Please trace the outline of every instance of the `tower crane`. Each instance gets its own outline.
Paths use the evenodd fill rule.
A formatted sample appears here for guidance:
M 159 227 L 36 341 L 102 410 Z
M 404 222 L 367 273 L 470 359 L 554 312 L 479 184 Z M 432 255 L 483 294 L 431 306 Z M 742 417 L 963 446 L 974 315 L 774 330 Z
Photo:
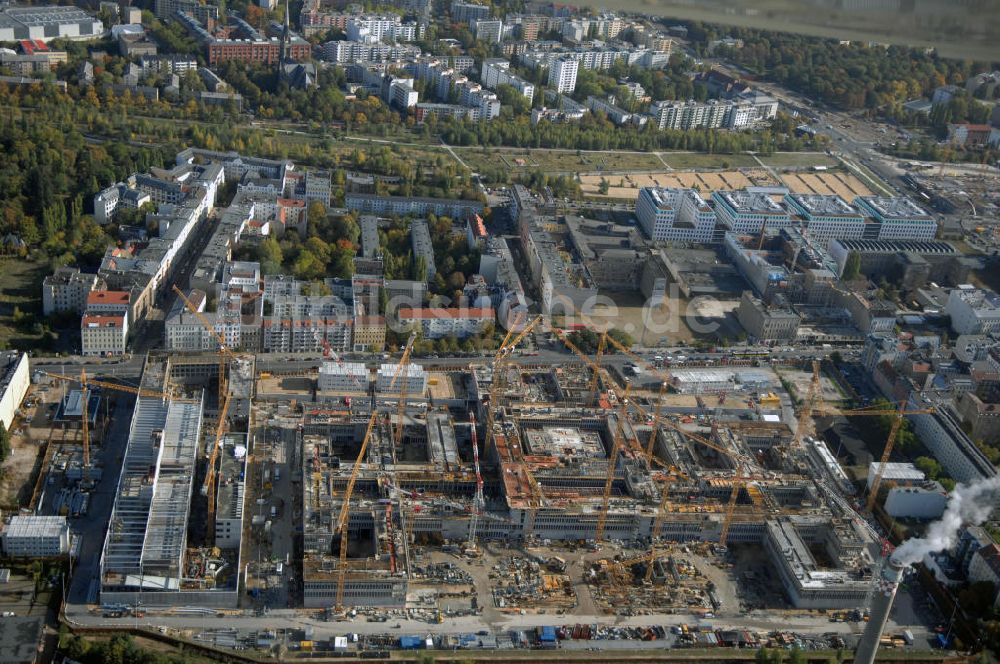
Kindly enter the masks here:
M 607 473 L 603 490 L 602 503 L 602 508 L 599 514 L 595 532 L 595 542 L 602 542 L 610 505 L 610 496 L 616 472 L 617 462 L 623 445 L 622 436 L 624 419 L 627 415 L 628 396 L 630 392 L 631 384 L 627 382 L 625 392 L 620 400 L 621 404 L 617 419 L 616 428 L 613 437 L 611 454 L 609 455 Z
M 589 388 L 593 404 L 596 405 L 599 399 L 598 394 L 598 385 L 600 373 L 601 359 L 606 349 L 608 336 L 607 330 L 605 330 L 600 337 L 594 362 L 595 367 Z
M 740 489 L 745 487 L 750 493 L 750 483 L 754 478 L 747 473 L 745 467 L 746 460 L 743 455 L 723 447 L 700 435 L 685 430 L 668 418 L 662 420 L 662 424 L 701 444 L 727 456 L 732 459 L 737 469 L 730 495 L 725 507 L 724 518 L 720 532 L 720 546 L 725 546 L 728 538 L 729 531 L 733 518 Z M 631 405 L 642 414 L 648 418 L 648 412 L 641 406 L 633 401 Z M 662 508 L 656 518 L 662 518 Z
M 336 527 L 340 535 L 339 559 L 336 598 L 336 611 L 342 611 L 346 571 L 348 543 L 349 517 L 350 502 L 353 492 L 378 415 L 377 405 L 373 391 L 371 406 L 372 410 L 363 439 L 342 499 L 341 509 L 336 523 Z M 408 340 L 400 361 L 397 366 L 389 386 L 390 390 L 394 387 L 409 359 L 416 336 L 412 334 Z
M 473 508 L 470 517 L 468 547 L 473 550 L 477 544 L 477 532 L 480 513 L 485 509 L 485 500 L 483 491 L 484 483 L 481 474 L 480 467 L 478 441 L 476 426 L 475 414 L 470 411 L 471 435 L 471 441 L 473 452 L 473 457 L 476 480 L 476 490 L 473 503 Z
M 906 415 L 929 414 L 936 412 L 936 407 L 907 409 L 907 401 L 900 401 L 896 409 L 886 409 L 880 406 L 843 410 L 823 408 L 818 409 L 814 407 L 810 415 L 839 415 L 847 417 L 884 416 L 892 416 L 893 420 L 882 454 L 870 487 L 866 503 L 866 511 L 871 512 L 877 499 L 878 493 L 886 466 L 890 458 Z
M 230 360 L 239 359 L 228 348 L 224 335 L 214 327 L 210 321 L 201 313 L 175 284 L 173 290 L 191 313 L 195 315 L 205 329 L 214 336 L 218 345 L 219 366 L 218 371 L 219 391 L 218 400 L 219 406 L 218 421 L 207 463 L 204 481 L 201 492 L 207 499 L 206 522 L 206 531 L 209 539 L 214 541 L 215 529 L 216 497 L 216 467 L 222 438 L 225 433 L 226 421 L 231 400 L 228 388 L 227 369 Z
M 588 395 L 590 395 L 591 403 L 596 404 L 599 399 L 598 387 L 599 381 L 603 368 L 600 364 L 600 359 L 604 352 L 606 341 L 608 338 L 606 334 L 602 334 L 598 344 L 597 353 L 593 359 L 588 356 L 575 344 L 569 339 L 569 335 L 565 332 L 557 329 L 556 334 L 564 344 L 568 348 L 585 362 L 592 372 L 592 377 L 588 389 Z
M 798 414 L 796 430 L 791 449 L 799 449 L 805 436 L 814 430 L 813 413 L 817 401 L 821 398 L 822 392 L 820 383 L 821 375 L 821 366 L 819 360 L 813 360 L 812 365 L 812 375 L 806 398 Z
M 218 403 L 223 404 L 227 383 L 226 378 L 227 360 L 237 358 L 229 349 L 224 335 L 219 331 L 175 284 L 172 289 L 181 300 L 185 306 L 199 321 L 206 330 L 211 334 L 218 344 L 219 366 L 219 382 Z
M 166 399 L 171 396 L 167 393 L 92 379 L 87 376 L 85 369 L 81 369 L 80 377 L 74 377 L 47 372 L 42 373 L 48 377 L 62 381 L 79 383 L 82 391 L 82 418 L 81 422 L 82 444 L 82 476 L 81 487 L 86 488 L 92 488 L 92 483 L 90 475 L 91 467 L 89 417 L 89 395 L 91 388 L 97 388 L 106 389 L 128 393 L 138 396 L 145 396 Z
M 524 326 L 516 336 L 513 333 L 517 326 L 524 321 L 524 316 L 519 316 L 509 330 L 503 342 L 496 352 L 492 364 L 492 379 L 490 388 L 486 430 L 487 444 L 494 440 L 495 433 L 494 429 L 496 412 L 499 407 L 500 394 L 504 376 L 503 369 L 513 350 L 543 319 L 543 315 L 538 315 L 531 322 Z M 528 482 L 533 506 L 536 508 L 541 505 L 544 498 L 540 486 L 528 467 L 521 449 L 520 467 Z M 528 513 L 524 529 L 525 534 L 533 531 L 535 509 L 531 509 Z

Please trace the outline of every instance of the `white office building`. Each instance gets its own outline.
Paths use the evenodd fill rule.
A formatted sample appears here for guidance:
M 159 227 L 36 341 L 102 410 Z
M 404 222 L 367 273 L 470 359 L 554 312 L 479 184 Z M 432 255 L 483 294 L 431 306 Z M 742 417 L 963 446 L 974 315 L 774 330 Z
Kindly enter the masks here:
M 913 424 L 914 430 L 919 439 L 931 454 L 944 468 L 952 478 L 959 482 L 968 483 L 996 476 L 997 470 L 962 429 L 957 415 L 949 406 L 939 406 L 934 413 L 924 413 L 907 416 Z M 928 405 L 917 392 L 912 392 L 908 406 L 910 410 L 924 409 Z
M 70 546 L 70 529 L 65 516 L 14 515 L 3 529 L 2 540 L 4 554 L 11 557 L 36 558 L 57 557 L 68 553 Z
M 789 194 L 784 198 L 792 213 L 799 215 L 803 221 L 804 234 L 825 248 L 833 239 L 854 239 L 867 238 L 865 217 L 858 209 L 837 195 Z M 876 236 L 869 239 L 878 239 Z
M 553 61 L 550 67 L 548 77 L 548 86 L 560 94 L 567 94 L 575 92 L 577 76 L 579 68 L 579 63 L 575 58 L 563 57 Z
M 776 202 L 766 193 L 745 190 L 717 191 L 712 194 L 716 214 L 719 220 L 735 233 L 743 235 L 759 235 L 764 230 L 773 233 L 792 224 L 788 210 Z
M 672 189 L 656 187 L 641 188 L 636 207 L 636 214 L 643 230 L 653 241 L 673 241 L 707 243 L 715 241 L 716 214 L 695 189 Z
M 911 199 L 903 196 L 884 197 L 874 196 L 863 196 L 855 199 L 854 205 L 878 227 L 877 239 L 886 240 L 933 240 L 937 233 L 937 221 Z

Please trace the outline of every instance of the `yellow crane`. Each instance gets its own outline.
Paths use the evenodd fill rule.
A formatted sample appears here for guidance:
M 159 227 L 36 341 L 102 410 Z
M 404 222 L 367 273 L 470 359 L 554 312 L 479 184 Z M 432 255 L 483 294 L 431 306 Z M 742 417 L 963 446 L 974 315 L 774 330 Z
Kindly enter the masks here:
M 620 400 L 621 404 L 616 423 L 616 429 L 613 435 L 612 450 L 609 456 L 607 472 L 602 497 L 602 508 L 598 516 L 595 532 L 595 541 L 602 542 L 610 507 L 610 496 L 616 472 L 617 461 L 622 447 L 622 435 L 624 424 L 624 419 L 627 415 L 627 408 L 631 384 L 627 382 L 625 391 Z
M 89 402 L 89 393 L 92 388 L 99 388 L 128 393 L 138 396 L 146 396 L 165 399 L 170 397 L 169 394 L 136 387 L 96 380 L 88 377 L 83 367 L 79 377 L 74 377 L 47 372 L 41 372 L 51 378 L 68 382 L 77 382 L 81 385 L 82 397 L 82 417 L 81 426 L 83 454 L 82 465 L 82 486 L 89 488 L 91 484 L 90 472 L 91 468 L 90 455 Z
M 339 562 L 335 610 L 342 611 L 346 571 L 348 542 L 350 500 L 358 477 L 378 414 L 377 405 L 373 394 L 371 406 L 372 410 L 363 439 L 342 499 L 341 509 L 336 524 L 340 537 Z M 389 386 L 390 390 L 394 387 L 409 359 L 416 336 L 412 334 L 408 340 L 401 358 Z
M 736 472 L 729 498 L 726 504 L 722 526 L 720 533 L 720 545 L 725 547 L 735 511 L 738 495 L 741 487 L 745 487 L 750 494 L 750 483 L 754 478 L 748 475 L 744 469 L 745 459 L 738 453 L 723 447 L 704 437 L 684 429 L 668 418 L 660 423 L 699 443 L 731 458 L 736 466 Z M 643 407 L 633 401 L 631 405 L 641 413 L 648 418 L 650 414 Z M 656 517 L 661 518 L 662 508 Z M 655 429 L 651 435 L 655 436 Z
M 543 315 L 538 315 L 529 323 L 522 328 L 517 335 L 513 334 L 515 330 L 524 320 L 525 316 L 519 316 L 508 331 L 502 343 L 496 352 L 491 365 L 492 375 L 487 413 L 486 432 L 487 447 L 494 437 L 495 417 L 499 404 L 505 364 L 509 359 L 513 350 L 543 319 Z M 522 448 L 521 453 L 521 469 L 527 479 L 531 494 L 531 499 L 534 509 L 529 510 L 525 524 L 524 532 L 530 534 L 533 529 L 536 508 L 541 505 L 544 498 L 541 488 L 533 474 L 527 466 Z
M 598 345 L 597 352 L 595 358 L 591 358 L 584 353 L 580 348 L 569 339 L 569 334 L 562 330 L 557 330 L 556 334 L 564 344 L 568 348 L 585 362 L 592 372 L 592 377 L 588 389 L 588 394 L 592 404 L 596 404 L 599 399 L 598 385 L 603 368 L 600 364 L 600 359 L 604 352 L 607 337 L 606 333 L 601 335 Z
M 936 412 L 935 407 L 908 409 L 906 401 L 900 401 L 896 409 L 888 409 L 878 406 L 867 408 L 844 410 L 816 410 L 813 414 L 828 415 L 835 414 L 847 417 L 866 416 L 893 416 L 893 421 L 878 465 L 870 488 L 866 503 L 866 508 L 870 513 L 876 501 L 884 472 L 901 429 L 906 415 L 929 414 Z
M 218 370 L 219 391 L 218 398 L 219 408 L 218 421 L 207 463 L 204 481 L 201 492 L 207 498 L 206 529 L 208 540 L 214 540 L 215 531 L 216 495 L 216 468 L 221 441 L 225 431 L 226 421 L 231 400 L 228 388 L 227 369 L 229 361 L 238 359 L 227 347 L 226 339 L 183 293 L 175 284 L 173 290 L 191 313 L 195 315 L 204 328 L 215 337 L 218 344 L 219 365 Z
M 185 306 L 199 321 L 202 325 L 215 339 L 218 344 L 219 364 L 219 382 L 218 403 L 223 404 L 227 384 L 226 379 L 227 360 L 237 358 L 228 348 L 225 337 L 215 327 L 175 284 L 172 289 L 181 300 Z
M 801 447 L 804 437 L 813 431 L 814 425 L 812 417 L 816 402 L 822 397 L 822 391 L 820 383 L 821 375 L 821 366 L 819 361 L 815 360 L 812 363 L 812 376 L 806 398 L 798 415 L 796 430 L 792 445 L 793 450 Z

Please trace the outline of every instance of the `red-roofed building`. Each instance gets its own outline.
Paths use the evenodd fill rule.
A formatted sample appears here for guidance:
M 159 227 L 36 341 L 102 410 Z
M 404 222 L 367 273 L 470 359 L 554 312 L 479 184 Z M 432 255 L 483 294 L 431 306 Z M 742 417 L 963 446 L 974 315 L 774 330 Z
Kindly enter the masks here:
M 20 40 L 19 45 L 21 52 L 26 55 L 32 55 L 38 53 L 44 53 L 50 51 L 49 47 L 45 43 L 40 40 Z
M 495 324 L 495 310 L 491 308 L 401 308 L 396 315 L 401 325 L 420 329 L 424 337 L 431 339 L 446 337 L 463 338 L 483 332 L 489 325 Z
M 130 293 L 127 291 L 95 290 L 88 293 L 86 304 L 86 313 L 98 315 L 123 315 L 129 313 L 130 299 Z
M 103 356 L 122 355 L 126 352 L 128 332 L 128 315 L 105 315 L 88 313 L 81 317 L 81 353 L 85 356 Z

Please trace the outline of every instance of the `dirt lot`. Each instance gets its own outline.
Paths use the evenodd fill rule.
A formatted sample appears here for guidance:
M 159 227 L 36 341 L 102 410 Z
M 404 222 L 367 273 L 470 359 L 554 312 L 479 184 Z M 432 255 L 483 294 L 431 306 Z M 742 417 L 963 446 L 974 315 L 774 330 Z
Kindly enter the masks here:
M 827 172 L 817 173 L 785 174 L 781 176 L 784 183 L 793 193 L 812 194 L 837 194 L 849 202 L 858 196 L 864 196 L 871 195 L 871 190 L 867 187 L 855 176 L 847 173 Z
M 670 299 L 666 306 L 661 303 L 647 310 L 647 304 L 642 295 L 636 292 L 605 292 L 601 295 L 607 297 L 615 306 L 596 307 L 592 317 L 596 325 L 602 326 L 606 323 L 622 330 L 633 336 L 639 345 L 661 345 L 666 342 L 675 343 L 692 341 L 696 335 L 688 326 L 684 313 L 688 311 L 688 300 L 680 297 Z
M 33 408 L 22 407 L 23 417 L 16 418 L 11 428 L 11 455 L 3 464 L 0 479 L 0 505 L 5 509 L 14 509 L 28 504 L 31 498 L 34 482 L 51 430 L 50 415 L 55 412 L 51 407 L 61 397 L 61 392 L 54 388 L 47 388 L 44 392 L 32 386 L 25 398 L 25 403 L 34 398 L 40 398 L 39 403 Z
M 740 189 L 752 186 L 768 186 L 780 184 L 766 171 L 761 168 L 746 167 L 735 170 L 707 171 L 709 170 L 638 173 L 627 175 L 584 175 L 580 177 L 582 191 L 586 196 L 622 199 L 637 199 L 640 188 L 654 186 L 673 188 L 695 188 L 706 194 L 716 190 L 725 190 Z M 606 180 L 609 186 L 607 194 L 600 194 L 599 190 L 602 180 Z

